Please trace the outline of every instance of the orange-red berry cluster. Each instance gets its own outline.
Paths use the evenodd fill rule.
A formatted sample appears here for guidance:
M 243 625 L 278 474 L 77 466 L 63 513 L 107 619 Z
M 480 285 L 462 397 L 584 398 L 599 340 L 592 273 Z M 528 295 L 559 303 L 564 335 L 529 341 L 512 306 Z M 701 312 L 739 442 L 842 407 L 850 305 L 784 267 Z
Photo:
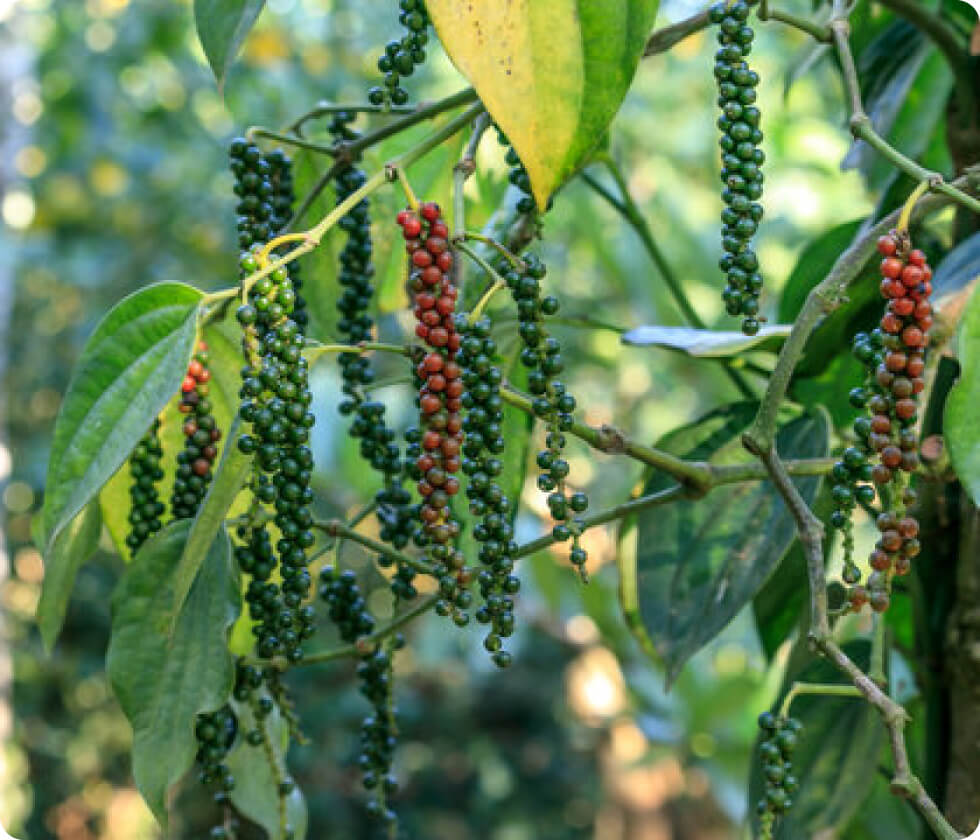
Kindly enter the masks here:
M 217 443 L 222 435 L 213 418 L 209 392 L 211 375 L 208 365 L 208 346 L 203 342 L 199 342 L 181 386 L 180 413 L 191 415 L 184 421 L 182 429 L 186 439 L 184 448 L 177 456 L 178 465 L 172 502 L 174 518 L 190 518 L 195 516 L 212 476 L 212 466 L 217 457 Z
M 880 535 L 869 558 L 871 571 L 864 586 L 853 586 L 849 592 L 850 606 L 857 610 L 866 603 L 879 612 L 888 608 L 891 577 L 909 574 L 912 559 L 920 552 L 918 521 L 905 513 L 905 507 L 915 503 L 915 492 L 899 480 L 902 474 L 914 471 L 919 466 L 918 437 L 914 428 L 918 409 L 918 396 L 924 389 L 925 354 L 933 321 L 930 299 L 932 271 L 923 252 L 910 247 L 907 235 L 894 232 L 879 238 L 878 249 L 882 256 L 880 292 L 888 302 L 874 338 L 881 350 L 862 349 L 862 354 L 872 362 L 873 392 L 867 402 L 870 417 L 863 421 L 868 450 L 877 455 L 877 463 L 871 463 L 870 478 L 878 487 L 893 484 L 890 498 L 894 507 L 879 514 L 875 522 Z
M 441 216 L 440 208 L 435 203 L 422 203 L 417 213 L 407 210 L 398 213 L 397 222 L 401 226 L 411 264 L 410 288 L 414 298 L 414 314 L 417 320 L 416 335 L 431 348 L 416 368 L 420 382 L 419 403 L 422 432 L 420 453 L 416 460 L 419 492 L 423 500 L 420 513 L 425 534 L 432 545 L 429 554 L 444 574 L 457 573 L 462 569 L 462 558 L 448 546 L 459 534 L 459 525 L 449 511 L 450 498 L 459 492 L 459 480 L 455 475 L 461 468 L 460 452 L 463 439 L 461 410 L 463 390 L 462 372 L 457 360 L 461 339 L 454 322 L 457 293 L 451 274 L 453 258 L 450 248 L 448 228 Z

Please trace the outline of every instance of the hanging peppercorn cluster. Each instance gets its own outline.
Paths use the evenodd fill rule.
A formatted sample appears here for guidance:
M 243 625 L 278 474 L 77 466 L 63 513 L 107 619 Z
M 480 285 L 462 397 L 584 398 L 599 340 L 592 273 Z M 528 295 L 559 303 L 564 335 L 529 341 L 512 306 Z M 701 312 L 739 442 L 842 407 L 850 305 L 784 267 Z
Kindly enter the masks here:
M 765 782 L 764 796 L 757 804 L 757 811 L 764 840 L 771 839 L 775 821 L 792 807 L 792 797 L 798 789 L 798 782 L 792 771 L 791 757 L 797 746 L 802 725 L 797 719 L 790 717 L 777 717 L 768 711 L 759 716 L 758 722 L 763 738 L 759 750 Z
M 395 792 L 397 784 L 390 771 L 397 740 L 394 709 L 392 705 L 392 656 L 395 649 L 404 644 L 400 634 L 380 645 L 369 643 L 364 645 L 357 671 L 361 684 L 361 691 L 373 706 L 372 714 L 363 719 L 361 731 L 361 749 L 358 759 L 364 787 L 373 794 L 368 807 L 368 813 L 387 822 L 395 821 L 395 815 L 387 805 L 387 797 Z M 350 570 L 339 572 L 328 565 L 320 573 L 320 597 L 328 606 L 328 615 L 337 628 L 342 641 L 351 643 L 371 634 L 375 628 L 375 621 L 368 609 L 354 572 Z
M 854 429 L 858 444 L 845 450 L 843 460 L 832 469 L 835 482 L 832 492 L 837 507 L 830 523 L 845 532 L 844 581 L 849 584 L 848 605 L 855 611 L 867 603 L 878 613 L 889 607 L 892 577 L 909 573 L 912 558 L 920 552 L 918 521 L 905 510 L 916 502 L 916 493 L 908 484 L 908 475 L 919 466 L 916 426 L 918 398 L 924 387 L 923 375 L 932 317 L 930 300 L 932 271 L 922 251 L 911 249 L 908 237 L 894 232 L 880 238 L 878 248 L 882 255 L 880 292 L 888 302 L 878 329 L 855 335 L 853 351 L 868 371 L 865 386 L 851 391 L 851 403 L 869 412 L 855 420 Z M 875 519 L 880 536 L 868 560 L 871 570 L 863 586 L 859 584 L 862 573 L 852 559 L 851 514 L 855 501 L 870 503 L 876 496 L 873 486 L 858 481 L 873 482 L 882 501 L 882 511 Z
M 212 469 L 218 453 L 217 444 L 221 436 L 212 413 L 212 406 L 209 397 L 210 378 L 208 346 L 203 342 L 198 342 L 197 349 L 190 363 L 181 388 L 180 412 L 188 416 L 182 427 L 185 438 L 185 446 L 177 456 L 177 467 L 171 504 L 174 519 L 192 518 L 196 516 L 212 478 Z
M 235 789 L 235 780 L 228 767 L 225 760 L 235 741 L 238 731 L 238 720 L 230 706 L 226 705 L 212 713 L 197 715 L 195 734 L 198 745 L 196 759 L 199 769 L 199 782 L 214 792 L 214 801 L 220 805 L 227 806 L 229 794 Z M 209 835 L 213 838 L 225 838 L 230 836 L 224 825 L 213 828 Z
M 496 343 L 491 336 L 491 323 L 485 316 L 470 326 L 465 315 L 458 315 L 457 328 L 462 336 L 459 357 L 464 391 L 462 402 L 465 412 L 463 423 L 464 440 L 461 470 L 467 476 L 466 491 L 470 513 L 480 519 L 473 529 L 473 537 L 480 544 L 479 559 L 482 566 L 477 578 L 484 604 L 474 613 L 478 622 L 491 625 L 483 644 L 499 667 L 507 667 L 512 661 L 511 654 L 502 649 L 502 639 L 512 635 L 515 627 L 513 595 L 520 589 L 520 579 L 513 573 L 516 548 L 512 523 L 514 508 L 497 481 L 504 468 L 499 456 L 503 453 L 505 444 L 502 432 L 503 410 L 500 388 L 503 378 L 500 368 L 493 361 L 497 353 Z
M 570 466 L 562 454 L 567 441 L 565 433 L 573 424 L 572 413 L 576 405 L 575 399 L 557 377 L 564 369 L 558 340 L 549 334 L 543 318 L 558 312 L 559 302 L 554 296 L 542 296 L 540 282 L 546 273 L 546 266 L 533 253 L 523 256 L 523 270 L 510 269 L 503 276 L 517 305 L 519 324 L 518 332 L 523 346 L 520 356 L 521 363 L 528 368 L 528 388 L 531 394 L 533 413 L 547 425 L 546 448 L 539 452 L 536 459 L 540 472 L 537 479 L 538 488 L 547 495 L 548 508 L 556 522 L 553 528 L 553 537 L 560 542 L 572 539 L 570 560 L 583 580 L 588 579 L 585 567 L 587 553 L 580 543 L 580 537 L 585 525 L 578 516 L 588 508 L 588 498 L 584 492 L 568 492 L 566 482 Z
M 312 453 L 307 444 L 314 419 L 309 407 L 313 398 L 308 386 L 308 365 L 301 352 L 305 342 L 300 327 L 291 317 L 297 300 L 288 269 L 282 266 L 254 283 L 247 300 L 236 313 L 243 330 L 243 349 L 246 363 L 242 371 L 239 414 L 250 430 L 239 437 L 238 446 L 243 453 L 255 456 L 255 469 L 250 486 L 254 497 L 249 521 L 237 532 L 244 543 L 235 549 L 242 569 L 253 574 L 245 595 L 253 618 L 258 622 L 254 627 L 259 655 L 266 658 L 284 654 L 291 662 L 302 658 L 301 641 L 312 635 L 315 626 L 296 611 L 308 593 L 311 581 L 306 551 L 312 546 Z M 231 146 L 232 169 L 243 183 L 248 174 L 262 170 L 272 196 L 271 165 L 261 156 L 255 161 L 254 146 L 234 140 Z M 262 240 L 254 239 L 239 262 L 243 279 L 259 269 L 258 251 Z M 282 535 L 274 548 L 263 523 L 254 521 L 266 504 L 274 505 L 274 520 Z M 277 567 L 281 586 L 268 579 Z
M 463 439 L 461 410 L 463 390 L 462 371 L 457 359 L 461 341 L 454 316 L 458 293 L 451 276 L 453 261 L 448 239 L 449 232 L 437 204 L 424 202 L 417 213 L 407 210 L 398 213 L 397 222 L 401 226 L 412 268 L 409 283 L 414 299 L 414 314 L 417 320 L 416 334 L 430 349 L 417 366 L 416 374 L 421 383 L 418 399 L 421 429 L 413 433 L 408 452 L 412 459 L 411 472 L 422 499 L 420 514 L 423 529 L 416 542 L 425 545 L 443 597 L 434 608 L 440 615 L 451 615 L 458 626 L 466 625 L 471 595 L 465 591 L 469 578 L 462 554 L 454 545 L 461 529 L 449 505 L 459 490 L 460 455 Z
M 132 481 L 130 488 L 130 510 L 128 518 L 130 530 L 126 538 L 126 546 L 134 553 L 153 534 L 161 529 L 165 505 L 159 500 L 158 483 L 165 475 L 161 467 L 162 449 L 159 437 L 160 421 L 156 418 L 150 428 L 134 449 L 129 458 L 129 468 Z
M 400 549 L 408 544 L 418 527 L 418 510 L 401 481 L 404 465 L 394 431 L 386 423 L 384 403 L 367 399 L 366 390 L 374 380 L 375 374 L 369 355 L 352 352 L 339 354 L 345 399 L 339 405 L 340 414 L 355 415 L 348 433 L 360 442 L 360 455 L 383 476 L 384 487 L 377 492 L 375 498 L 381 538 Z M 340 254 L 339 282 L 344 289 L 337 302 L 339 313 L 338 330 L 351 345 L 372 340 L 374 327 L 369 307 L 374 293 L 371 228 L 368 199 L 363 199 L 341 219 L 338 226 L 347 234 L 347 240 Z M 334 182 L 337 204 L 341 203 L 365 183 L 365 172 L 352 164 L 337 171 Z M 352 112 L 337 112 L 328 127 L 336 142 L 349 142 L 359 135 L 349 127 L 355 116 Z M 412 581 L 415 571 L 400 563 L 391 586 L 399 597 L 410 599 L 416 594 Z M 390 560 L 383 555 L 378 558 L 382 565 L 390 564 Z
M 719 1 L 708 11 L 711 22 L 719 26 L 718 40 L 720 47 L 715 55 L 714 73 L 719 89 L 718 104 L 722 112 L 717 122 L 721 133 L 723 200 L 727 206 L 722 213 L 722 242 L 724 254 L 719 263 L 728 280 L 722 295 L 728 313 L 733 316 L 743 315 L 742 331 L 751 336 L 759 331 L 759 299 L 763 281 L 758 271 L 759 262 L 750 244 L 764 213 L 759 200 L 762 196 L 764 152 L 758 147 L 763 138 L 760 128 L 761 113 L 754 104 L 759 78 L 744 59 L 751 51 L 754 32 L 747 22 L 753 2 L 737 0 L 730 5 Z
M 406 29 L 402 39 L 389 41 L 386 45 L 384 54 L 379 58 L 377 64 L 379 71 L 384 74 L 384 86 L 373 86 L 368 92 L 368 101 L 375 105 L 391 105 L 400 106 L 406 104 L 409 98 L 408 92 L 401 85 L 402 79 L 412 75 L 416 67 L 424 63 L 426 56 L 425 48 L 429 41 L 428 29 L 430 22 L 424 0 L 399 0 L 399 23 Z
M 266 242 L 273 234 L 273 219 L 275 212 L 273 201 L 274 189 L 271 177 L 273 167 L 264 158 L 260 147 L 244 138 L 235 138 L 229 144 L 230 167 L 235 178 L 234 192 L 240 198 L 236 208 L 239 246 L 243 251 L 251 248 L 253 244 Z

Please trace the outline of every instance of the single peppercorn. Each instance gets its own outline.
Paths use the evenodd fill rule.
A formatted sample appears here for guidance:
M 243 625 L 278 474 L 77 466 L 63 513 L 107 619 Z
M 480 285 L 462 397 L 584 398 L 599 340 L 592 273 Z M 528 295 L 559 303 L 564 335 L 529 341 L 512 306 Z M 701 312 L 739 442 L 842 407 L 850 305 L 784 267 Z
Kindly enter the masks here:
M 128 518 L 130 529 L 126 539 L 126 546 L 134 553 L 153 534 L 161 529 L 165 506 L 159 499 L 158 485 L 165 475 L 161 465 L 162 449 L 159 437 L 160 423 L 159 419 L 155 419 L 150 428 L 134 449 L 129 458 L 129 469 L 131 478 L 130 493 L 130 508 Z

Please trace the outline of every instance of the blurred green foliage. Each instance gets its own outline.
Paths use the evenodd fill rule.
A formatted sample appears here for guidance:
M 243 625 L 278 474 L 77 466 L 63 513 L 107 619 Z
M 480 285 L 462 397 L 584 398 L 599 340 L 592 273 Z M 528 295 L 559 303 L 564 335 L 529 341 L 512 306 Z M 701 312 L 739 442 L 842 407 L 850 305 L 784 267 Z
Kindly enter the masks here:
M 65 632 L 52 659 L 43 658 L 32 616 L 42 574 L 40 556 L 30 544 L 30 520 L 42 492 L 52 424 L 80 345 L 109 304 L 150 281 L 181 280 L 209 289 L 230 283 L 235 264 L 233 201 L 225 141 L 251 124 L 284 125 L 320 99 L 360 102 L 375 77 L 374 56 L 397 28 L 393 3 L 378 0 L 270 0 L 220 98 L 194 36 L 189 3 L 28 0 L 0 7 L 0 24 L 33 52 L 33 67 L 16 85 L 12 112 L 28 138 L 14 160 L 20 178 L 8 188 L 0 243 L 13 253 L 16 285 L 6 386 L 12 473 L 3 495 L 12 575 L 1 593 L 13 655 L 14 736 L 0 763 L 0 821 L 19 838 L 130 840 L 161 836 L 131 782 L 127 753 L 130 734 L 102 673 L 111 594 L 121 563 L 108 549 L 81 573 Z M 474 633 L 445 633 L 437 618 L 422 623 L 398 666 L 402 732 L 397 768 L 405 783 L 398 802 L 406 837 L 511 839 L 737 837 L 746 820 L 745 797 L 755 712 L 768 706 L 779 687 L 785 646 L 769 668 L 747 612 L 690 662 L 667 695 L 663 671 L 642 657 L 625 630 L 615 601 L 615 531 L 597 531 L 586 540 L 597 572 L 586 589 L 556 555 L 528 559 L 513 669 L 493 673 Z M 718 296 L 716 139 L 710 36 L 699 35 L 644 63 L 612 132 L 612 148 L 664 254 L 706 321 L 724 323 Z M 757 50 L 768 162 L 766 219 L 759 238 L 771 318 L 802 246 L 824 231 L 868 214 L 875 204 L 857 172 L 838 169 L 848 147 L 833 65 L 819 62 L 783 93 L 809 43 L 797 32 L 765 26 Z M 545 220 L 540 250 L 571 321 L 580 315 L 621 327 L 682 322 L 637 236 L 584 184 L 576 181 L 563 190 Z M 568 326 L 557 329 L 570 358 L 570 385 L 591 424 L 612 422 L 648 442 L 738 395 L 717 364 L 653 348 L 623 347 L 615 331 Z M 293 750 L 294 774 L 310 800 L 312 837 L 373 837 L 358 800 L 357 726 L 366 709 L 345 663 L 295 674 L 292 682 L 311 745 Z M 330 513 L 349 512 L 375 488 L 331 409 L 339 394 L 339 377 L 324 364 L 316 374 L 318 488 Z M 623 500 L 643 477 L 641 469 L 575 447 L 571 473 L 589 486 L 594 510 Z M 501 149 L 487 136 L 468 193 L 470 226 L 486 223 L 507 186 Z M 331 338 L 335 286 L 329 242 L 304 271 L 319 338 Z M 209 823 L 208 804 L 192 781 L 180 791 L 172 837 L 198 838 Z M 446 94 L 462 83 L 437 49 L 430 67 L 410 87 L 420 100 Z M 379 290 L 382 334 L 400 335 L 405 298 L 395 269 Z M 383 616 L 387 590 L 358 548 L 346 547 L 343 558 L 375 587 L 370 601 Z M 522 539 L 541 533 L 545 508 L 531 486 L 517 528 Z M 417 187 L 437 192 L 453 158 L 446 154 L 439 167 L 410 172 Z M 391 240 L 394 199 L 385 196 L 373 213 L 378 241 Z M 660 21 L 676 20 L 701 4 L 665 2 Z M 324 162 L 301 154 L 296 165 L 308 182 L 324 169 Z M 410 396 L 397 386 L 386 391 L 407 418 Z M 901 825 L 888 798 L 873 805 Z M 891 836 L 917 837 L 907 822 Z M 787 5 L 805 13 L 812 5 L 802 0 Z

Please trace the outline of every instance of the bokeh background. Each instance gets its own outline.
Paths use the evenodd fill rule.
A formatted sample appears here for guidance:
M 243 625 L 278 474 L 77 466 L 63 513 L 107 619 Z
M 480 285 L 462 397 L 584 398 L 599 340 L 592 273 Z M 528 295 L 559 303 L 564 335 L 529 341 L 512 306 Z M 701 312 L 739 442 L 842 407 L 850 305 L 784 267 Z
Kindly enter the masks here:
M 0 0 L 0 296 L 5 423 L 0 473 L 6 533 L 0 587 L 0 823 L 18 838 L 141 840 L 163 836 L 132 785 L 127 755 L 131 732 L 108 688 L 103 669 L 112 590 L 122 566 L 108 548 L 82 570 L 61 641 L 52 658 L 44 657 L 32 618 L 44 569 L 29 532 L 44 487 L 48 440 L 73 361 L 103 311 L 130 291 L 158 280 L 181 280 L 214 290 L 235 277 L 234 214 L 225 143 L 249 125 L 283 126 L 318 100 L 359 101 L 376 78 L 375 55 L 399 29 L 391 0 L 269 0 L 222 97 L 197 46 L 188 0 Z M 480 647 L 478 633 L 448 633 L 438 618 L 420 623 L 398 665 L 403 737 L 396 762 L 405 787 L 398 803 L 406 835 L 413 838 L 711 840 L 744 836 L 746 786 L 755 712 L 768 706 L 777 689 L 785 651 L 767 668 L 750 616 L 742 615 L 691 663 L 668 694 L 661 671 L 640 653 L 623 627 L 615 596 L 616 530 L 588 534 L 593 581 L 584 589 L 559 554 L 525 560 L 514 668 L 497 674 Z M 706 322 L 726 324 L 719 302 L 716 139 L 710 35 L 701 34 L 644 63 L 611 134 L 611 147 L 667 259 Z M 828 61 L 803 67 L 810 46 L 798 32 L 764 26 L 756 52 L 768 156 L 766 218 L 759 243 L 772 309 L 805 241 L 829 227 L 867 214 L 874 204 L 857 172 L 839 168 L 848 148 L 837 76 Z M 563 189 L 545 220 L 541 251 L 568 315 L 586 315 L 615 327 L 682 322 L 637 236 L 584 183 Z M 648 441 L 738 395 L 717 365 L 656 349 L 623 347 L 615 329 L 562 328 L 571 386 L 589 423 L 612 422 Z M 367 712 L 347 664 L 303 672 L 294 682 L 310 745 L 293 751 L 293 769 L 309 800 L 313 838 L 370 838 L 354 767 L 359 719 Z M 331 408 L 340 380 L 325 365 L 316 376 L 320 419 L 315 444 L 324 504 L 336 512 L 354 511 L 375 489 Z M 572 475 L 588 487 L 594 510 L 626 498 L 641 476 L 639 467 L 572 446 Z M 488 134 L 468 193 L 471 219 L 485 221 L 507 189 L 502 150 Z M 416 99 L 434 99 L 464 84 L 436 46 L 429 64 L 409 82 Z M 305 272 L 322 338 L 331 338 L 334 279 L 326 259 Z M 170 838 L 202 838 L 207 805 L 190 782 L 182 792 Z M 545 531 L 543 502 L 529 481 L 519 522 L 522 539 Z M 391 282 L 379 292 L 383 333 L 397 337 L 403 290 Z M 376 591 L 371 602 L 384 610 L 385 587 L 355 547 L 343 556 Z M 681 19 L 703 3 L 665 0 L 659 23 Z M 378 239 L 392 237 L 391 220 L 375 217 Z M 395 387 L 390 397 L 406 410 L 409 397 Z M 325 163 L 302 158 L 310 174 Z M 785 4 L 805 14 L 809 2 Z

